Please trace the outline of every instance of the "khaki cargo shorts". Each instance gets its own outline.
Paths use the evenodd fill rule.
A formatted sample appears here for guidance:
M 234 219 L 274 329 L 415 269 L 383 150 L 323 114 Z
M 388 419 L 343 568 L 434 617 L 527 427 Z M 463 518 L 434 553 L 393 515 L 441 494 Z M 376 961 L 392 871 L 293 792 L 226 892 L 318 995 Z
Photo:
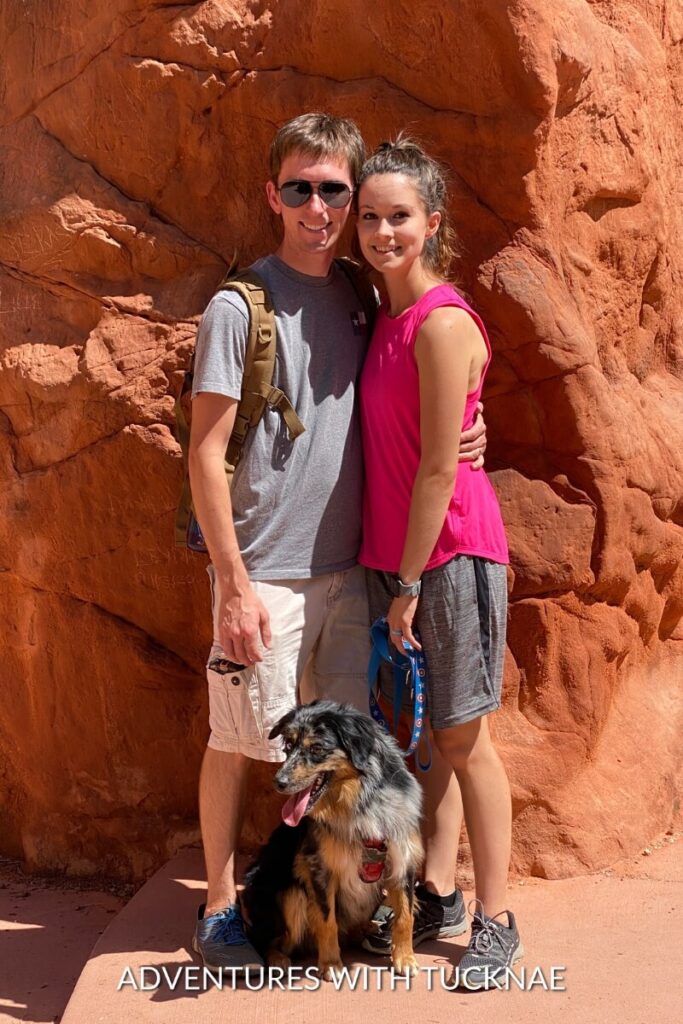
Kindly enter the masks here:
M 229 671 L 223 674 L 208 667 L 213 660 L 225 656 L 218 638 L 218 582 L 213 565 L 207 567 L 211 583 L 214 640 L 207 665 L 209 692 L 210 738 L 207 745 L 215 750 L 241 753 L 253 759 L 278 762 L 285 760 L 281 737 L 269 741 L 268 734 L 277 721 L 297 704 L 323 697 L 351 704 L 368 713 L 367 669 L 370 649 L 368 609 L 364 569 L 360 567 L 303 580 L 252 581 L 254 590 L 269 612 L 273 639 L 271 648 L 263 652 L 263 661 L 240 671 Z

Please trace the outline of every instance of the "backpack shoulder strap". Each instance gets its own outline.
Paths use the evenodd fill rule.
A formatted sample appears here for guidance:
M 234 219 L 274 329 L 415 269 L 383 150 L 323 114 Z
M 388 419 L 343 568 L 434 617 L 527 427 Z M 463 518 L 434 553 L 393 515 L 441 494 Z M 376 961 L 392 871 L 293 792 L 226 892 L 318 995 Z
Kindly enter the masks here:
M 231 290 L 238 293 L 247 305 L 249 312 L 249 332 L 247 342 L 241 396 L 226 455 L 226 472 L 232 466 L 232 472 L 239 461 L 248 430 L 259 422 L 267 405 L 279 411 L 286 425 L 291 441 L 299 436 L 305 429 L 287 396 L 272 384 L 275 362 L 277 337 L 274 311 L 267 288 L 261 278 L 254 271 L 244 271 L 225 280 L 217 291 Z
M 236 291 L 247 305 L 249 324 L 241 396 L 237 409 L 234 427 L 226 449 L 225 470 L 229 484 L 241 456 L 248 430 L 259 422 L 263 415 L 266 405 L 277 410 L 285 421 L 291 441 L 303 433 L 305 429 L 287 396 L 272 384 L 276 353 L 276 327 L 274 311 L 266 286 L 259 276 L 251 270 L 235 273 L 232 267 L 215 293 L 227 290 Z M 194 361 L 194 350 L 175 405 L 176 423 L 176 435 L 181 447 L 185 469 L 183 487 L 177 511 L 175 529 L 177 546 L 191 546 L 195 550 L 205 550 L 205 547 L 195 546 L 188 539 L 193 527 L 197 526 L 193 513 L 188 471 L 190 398 L 193 385 Z
M 361 302 L 366 318 L 369 333 L 371 333 L 374 326 L 378 306 L 376 292 L 368 274 L 353 260 L 347 257 L 338 257 L 335 261 L 336 265 L 340 268 L 350 282 Z

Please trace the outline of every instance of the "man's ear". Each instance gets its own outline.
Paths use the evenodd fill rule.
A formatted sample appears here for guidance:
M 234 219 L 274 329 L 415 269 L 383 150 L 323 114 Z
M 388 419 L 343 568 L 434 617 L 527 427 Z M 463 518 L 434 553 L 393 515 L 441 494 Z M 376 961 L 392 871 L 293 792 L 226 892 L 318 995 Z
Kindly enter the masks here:
M 280 195 L 276 185 L 270 178 L 266 184 L 266 193 L 269 205 L 275 214 L 280 215 L 281 213 L 281 204 Z

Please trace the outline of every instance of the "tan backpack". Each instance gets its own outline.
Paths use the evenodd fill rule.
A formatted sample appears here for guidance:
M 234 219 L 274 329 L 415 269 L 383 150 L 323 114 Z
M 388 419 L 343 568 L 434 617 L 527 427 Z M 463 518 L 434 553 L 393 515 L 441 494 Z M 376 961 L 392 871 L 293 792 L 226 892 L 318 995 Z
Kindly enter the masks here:
M 249 312 L 249 331 L 246 348 L 242 389 L 234 426 L 226 449 L 225 472 L 230 485 L 249 430 L 256 426 L 263 416 L 266 406 L 277 410 L 285 422 L 290 440 L 295 440 L 305 429 L 288 397 L 272 384 L 277 344 L 275 314 L 266 286 L 255 272 L 248 270 L 229 273 L 215 292 L 235 291 L 244 299 Z M 175 545 L 201 552 L 208 551 L 201 530 L 193 511 L 188 468 L 192 392 L 195 354 L 194 351 L 175 404 L 176 436 L 182 450 L 184 469 L 184 480 L 175 523 Z M 369 331 L 372 327 L 376 310 L 376 296 L 371 282 L 349 258 L 338 258 L 335 262 L 349 278 L 363 306 Z

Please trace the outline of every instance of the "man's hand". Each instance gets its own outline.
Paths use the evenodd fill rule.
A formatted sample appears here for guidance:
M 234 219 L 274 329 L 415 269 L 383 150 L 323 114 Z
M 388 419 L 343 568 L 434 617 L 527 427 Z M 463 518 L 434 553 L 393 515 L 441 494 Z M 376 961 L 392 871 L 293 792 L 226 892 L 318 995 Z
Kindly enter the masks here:
M 481 469 L 484 464 L 484 456 L 487 442 L 486 433 L 486 426 L 483 416 L 483 405 L 480 401 L 477 405 L 477 412 L 472 427 L 462 432 L 459 451 L 459 462 L 468 461 L 472 463 L 472 469 Z
M 229 587 L 221 580 L 220 592 L 221 596 L 219 611 L 219 640 L 227 659 L 246 666 L 262 661 L 263 657 L 261 653 L 259 641 L 268 649 L 271 645 L 271 635 L 269 614 L 249 583 L 238 587 Z

